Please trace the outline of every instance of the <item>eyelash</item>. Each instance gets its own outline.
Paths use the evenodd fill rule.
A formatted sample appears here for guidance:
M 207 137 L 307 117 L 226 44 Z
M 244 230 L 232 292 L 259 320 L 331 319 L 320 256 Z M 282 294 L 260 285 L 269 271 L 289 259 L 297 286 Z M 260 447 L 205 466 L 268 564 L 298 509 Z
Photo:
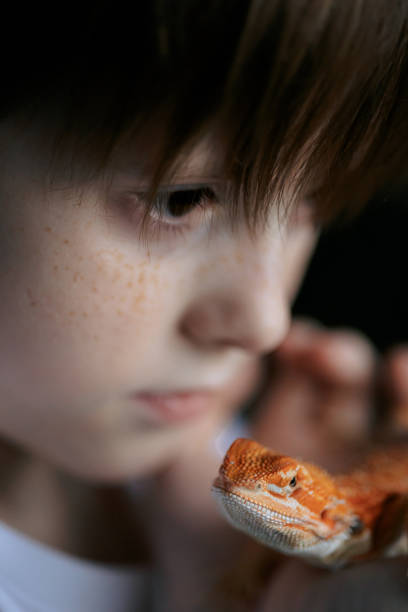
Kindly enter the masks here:
M 211 188 L 207 186 L 199 186 L 190 188 L 174 188 L 171 190 L 160 190 L 151 203 L 148 202 L 146 193 L 136 193 L 138 200 L 145 206 L 146 210 L 143 220 L 143 224 L 151 235 L 152 233 L 155 237 L 163 232 L 175 235 L 181 235 L 189 229 L 191 229 L 191 223 L 185 222 L 178 222 L 174 223 L 164 220 L 165 214 L 165 208 L 170 206 L 173 198 L 173 205 L 180 204 L 188 208 L 187 212 L 183 212 L 179 215 L 174 215 L 173 218 L 178 220 L 188 216 L 198 209 L 206 209 L 210 206 L 218 202 L 217 196 Z

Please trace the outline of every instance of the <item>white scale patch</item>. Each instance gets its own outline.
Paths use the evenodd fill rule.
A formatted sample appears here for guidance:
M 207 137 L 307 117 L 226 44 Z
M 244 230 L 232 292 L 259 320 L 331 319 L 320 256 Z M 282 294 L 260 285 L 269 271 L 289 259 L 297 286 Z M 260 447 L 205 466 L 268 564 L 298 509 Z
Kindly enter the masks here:
M 277 494 L 284 495 L 285 493 L 285 489 L 271 483 L 266 485 L 266 488 L 270 491 L 274 493 L 279 493 Z

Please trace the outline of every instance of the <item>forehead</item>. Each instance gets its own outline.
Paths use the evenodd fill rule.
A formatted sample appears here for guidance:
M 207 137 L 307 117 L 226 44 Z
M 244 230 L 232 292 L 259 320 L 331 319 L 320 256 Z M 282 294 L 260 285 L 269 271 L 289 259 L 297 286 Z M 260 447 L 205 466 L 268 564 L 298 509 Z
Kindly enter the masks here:
M 193 176 L 203 173 L 216 176 L 222 174 L 224 166 L 221 143 L 213 136 L 205 136 L 188 151 L 182 156 L 175 160 L 176 174 L 185 174 Z
M 214 135 L 206 134 L 201 137 L 194 144 L 186 145 L 173 156 L 169 151 L 168 158 L 164 160 L 169 169 L 163 179 L 174 182 L 178 180 L 217 181 L 225 179 L 225 157 L 221 140 Z M 157 128 L 150 133 L 142 133 L 131 142 L 127 141 L 119 145 L 112 156 L 111 166 L 114 172 L 119 172 L 123 175 L 137 177 L 153 177 L 157 169 L 157 164 L 161 157 L 163 146 L 163 132 Z

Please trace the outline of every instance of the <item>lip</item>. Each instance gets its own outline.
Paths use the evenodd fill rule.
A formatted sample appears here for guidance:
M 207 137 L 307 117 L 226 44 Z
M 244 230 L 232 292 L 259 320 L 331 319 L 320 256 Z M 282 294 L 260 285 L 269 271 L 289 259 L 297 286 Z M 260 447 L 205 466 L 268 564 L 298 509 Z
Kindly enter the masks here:
M 164 393 L 143 392 L 132 395 L 132 399 L 143 404 L 148 409 L 150 414 L 157 420 L 163 422 L 178 422 L 191 419 L 207 412 L 211 409 L 215 393 L 210 391 L 176 391 L 178 392 Z

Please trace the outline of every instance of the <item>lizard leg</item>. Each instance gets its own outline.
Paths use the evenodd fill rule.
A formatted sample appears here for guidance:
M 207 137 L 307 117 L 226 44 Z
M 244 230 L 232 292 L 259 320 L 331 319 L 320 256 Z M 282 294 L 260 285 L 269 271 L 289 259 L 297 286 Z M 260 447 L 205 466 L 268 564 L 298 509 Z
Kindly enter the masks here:
M 373 533 L 373 545 L 372 550 L 376 555 L 391 556 L 396 556 L 402 554 L 408 554 L 408 496 L 403 494 L 390 494 L 383 503 L 383 507 L 381 513 L 374 526 Z

